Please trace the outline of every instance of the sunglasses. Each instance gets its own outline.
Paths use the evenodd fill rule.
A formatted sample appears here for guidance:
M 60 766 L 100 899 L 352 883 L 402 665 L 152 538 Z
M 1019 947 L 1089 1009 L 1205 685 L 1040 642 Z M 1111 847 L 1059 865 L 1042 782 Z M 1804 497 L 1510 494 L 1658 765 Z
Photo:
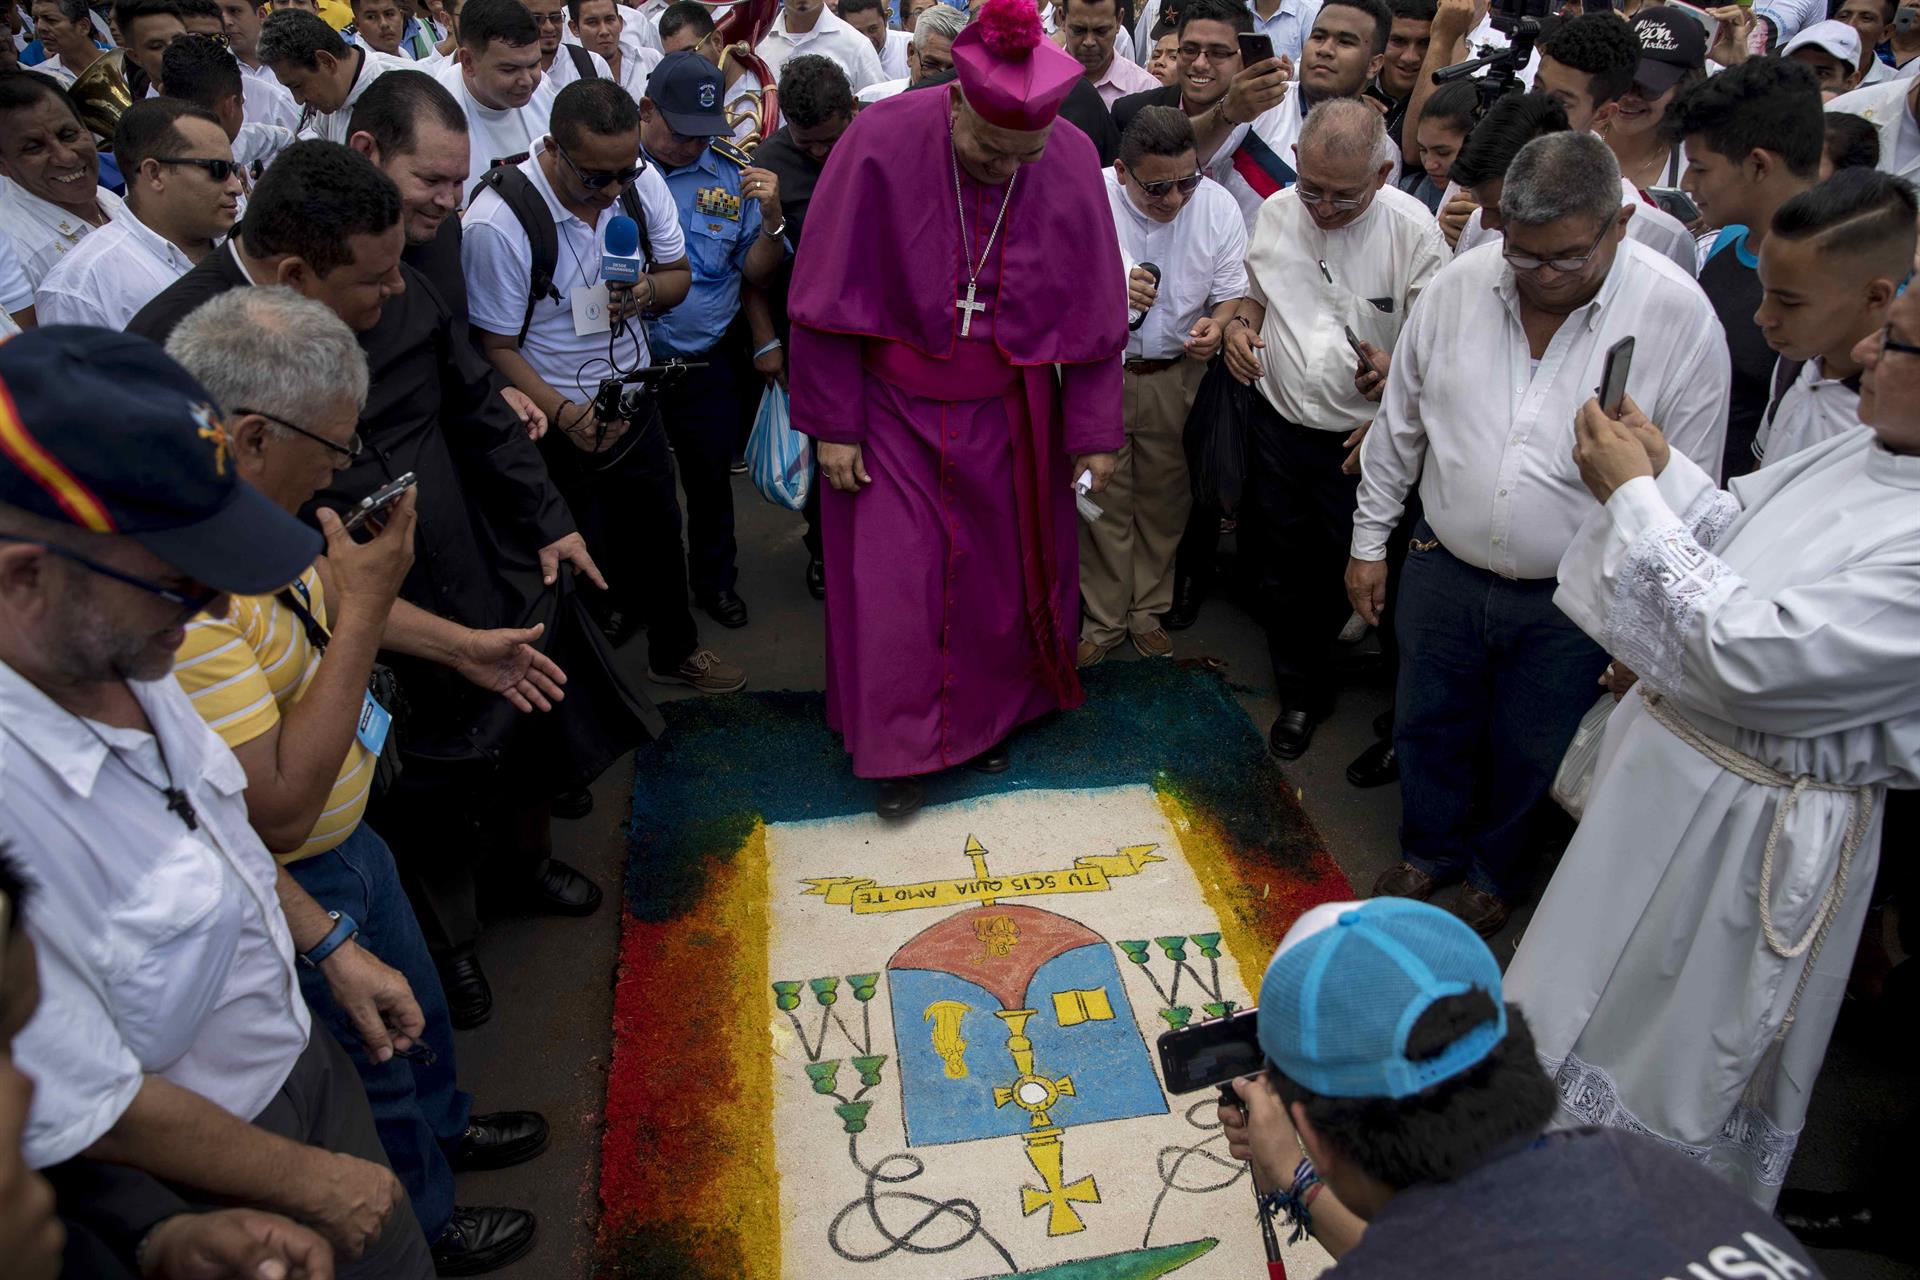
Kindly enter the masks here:
M 1203 174 L 1196 172 L 1183 177 L 1152 182 L 1144 182 L 1134 178 L 1136 184 L 1150 199 L 1161 199 L 1176 190 L 1183 196 L 1190 195 L 1195 191 L 1202 180 Z
M 584 188 L 595 191 L 616 185 L 624 186 L 631 183 L 645 168 L 642 162 L 620 170 L 583 169 L 556 142 L 554 149 L 567 164 Z
M 364 447 L 363 439 L 356 431 L 344 446 L 275 415 L 254 408 L 234 408 L 228 416 L 229 421 L 240 416 L 249 415 L 262 417 L 282 428 L 313 441 L 342 456 L 350 463 L 358 458 Z
M 215 183 L 224 183 L 242 172 L 242 167 L 238 162 L 228 159 L 185 157 L 166 158 L 149 157 L 159 164 L 164 165 L 197 167 L 205 171 Z
M 49 553 L 76 564 L 96 574 L 141 590 L 197 615 L 224 592 L 217 589 L 203 587 L 192 593 L 160 585 L 95 561 L 81 554 L 56 545 L 28 538 L 0 534 L 0 541 L 16 542 L 39 546 Z
M 1517 272 L 1529 272 L 1536 271 L 1545 266 L 1563 274 L 1579 272 L 1586 267 L 1602 241 L 1615 225 L 1614 218 L 1608 218 L 1600 233 L 1584 253 L 1576 257 L 1538 258 L 1505 250 L 1502 255 L 1511 268 Z

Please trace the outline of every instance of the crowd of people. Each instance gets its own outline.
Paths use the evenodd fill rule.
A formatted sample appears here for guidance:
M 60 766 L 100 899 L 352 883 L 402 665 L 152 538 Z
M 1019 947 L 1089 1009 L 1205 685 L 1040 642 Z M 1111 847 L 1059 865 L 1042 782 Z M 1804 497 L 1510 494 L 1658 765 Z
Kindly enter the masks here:
M 458 1202 L 455 1174 L 536 1159 L 549 1128 L 532 1110 L 477 1110 L 457 1071 L 456 1034 L 492 1016 L 483 922 L 501 913 L 590 916 L 603 888 L 555 855 L 555 820 L 591 809 L 590 783 L 665 724 L 615 653 L 631 640 L 647 680 L 724 697 L 749 681 L 700 631 L 748 627 L 734 509 L 750 432 L 803 434 L 805 589 L 822 602 L 828 716 L 883 821 L 908 821 L 941 769 L 1008 770 L 1022 724 L 1082 703 L 1082 674 L 1121 647 L 1164 660 L 1216 596 L 1247 610 L 1268 640 L 1277 760 L 1305 755 L 1359 649 L 1378 647 L 1394 700 L 1348 780 L 1400 786 L 1399 846 L 1365 902 L 1315 909 L 1281 943 L 1261 991 L 1259 1073 L 1220 1117 L 1271 1209 L 1314 1231 L 1345 1274 L 1815 1275 L 1803 1244 L 1898 1248 L 1897 1203 L 1882 1192 L 1780 1196 L 1859 947 L 1878 948 L 1905 889 L 1920 765 L 1920 303 L 1913 294 L 1920 145 L 1920 5 L 1874 0 L 1489 12 L 1487 0 L 786 0 L 744 16 L 694 0 L 31 0 L 0 42 L 0 1246 L 9 1276 L 432 1276 L 496 1271 L 533 1247 L 531 1212 Z M 1486 945 L 1543 893 L 1513 956 Z M 1553 865 L 1555 802 L 1580 822 Z

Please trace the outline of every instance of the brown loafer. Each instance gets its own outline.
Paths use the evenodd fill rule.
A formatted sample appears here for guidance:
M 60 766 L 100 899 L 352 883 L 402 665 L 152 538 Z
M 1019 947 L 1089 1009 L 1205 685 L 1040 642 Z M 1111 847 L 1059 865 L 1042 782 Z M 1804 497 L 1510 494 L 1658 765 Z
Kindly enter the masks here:
M 1407 862 L 1402 862 L 1380 875 L 1374 884 L 1370 896 L 1375 897 L 1387 896 L 1409 898 L 1424 901 L 1430 899 L 1440 886 L 1434 877 Z
M 1491 939 L 1507 924 L 1511 913 L 1510 906 L 1494 896 L 1471 886 L 1463 886 L 1455 900 L 1448 904 L 1446 909 L 1459 918 L 1484 939 Z

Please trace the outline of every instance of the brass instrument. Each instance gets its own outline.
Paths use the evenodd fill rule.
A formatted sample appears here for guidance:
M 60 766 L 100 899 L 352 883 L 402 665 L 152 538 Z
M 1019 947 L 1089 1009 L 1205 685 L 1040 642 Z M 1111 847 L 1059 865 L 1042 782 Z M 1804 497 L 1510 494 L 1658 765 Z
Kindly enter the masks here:
M 765 101 L 769 87 L 746 92 L 737 102 L 735 106 L 724 108 L 723 113 L 730 130 L 737 130 L 741 123 L 750 121 L 752 126 L 747 134 L 735 140 L 740 149 L 751 154 L 765 135 L 766 106 Z M 740 60 L 752 55 L 751 47 L 743 43 L 727 46 L 722 50 L 719 68 L 724 85 L 730 60 Z
M 121 117 L 134 101 L 125 76 L 124 51 L 116 49 L 102 55 L 78 75 L 68 92 L 78 106 L 81 120 L 101 141 L 103 149 L 110 149 L 116 129 Z

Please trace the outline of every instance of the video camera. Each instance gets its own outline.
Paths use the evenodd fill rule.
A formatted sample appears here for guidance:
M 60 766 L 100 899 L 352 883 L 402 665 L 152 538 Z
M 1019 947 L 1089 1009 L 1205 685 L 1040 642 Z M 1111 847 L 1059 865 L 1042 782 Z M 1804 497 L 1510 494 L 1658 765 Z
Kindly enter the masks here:
M 618 420 L 628 420 L 637 416 L 647 397 L 659 389 L 670 386 L 682 379 L 690 370 L 708 367 L 705 363 L 671 359 L 663 363 L 644 367 L 605 379 L 600 383 L 592 402 L 592 411 L 596 420 L 602 423 Z
M 1492 0 L 1490 14 L 1492 26 L 1509 38 L 1508 48 L 1497 50 L 1485 45 L 1481 56 L 1442 69 L 1432 74 L 1435 85 L 1443 85 L 1486 72 L 1476 82 L 1480 97 L 1479 114 L 1483 115 L 1500 98 L 1524 88 L 1520 74 L 1532 57 L 1535 43 L 1542 31 L 1541 20 L 1557 10 L 1554 0 Z

